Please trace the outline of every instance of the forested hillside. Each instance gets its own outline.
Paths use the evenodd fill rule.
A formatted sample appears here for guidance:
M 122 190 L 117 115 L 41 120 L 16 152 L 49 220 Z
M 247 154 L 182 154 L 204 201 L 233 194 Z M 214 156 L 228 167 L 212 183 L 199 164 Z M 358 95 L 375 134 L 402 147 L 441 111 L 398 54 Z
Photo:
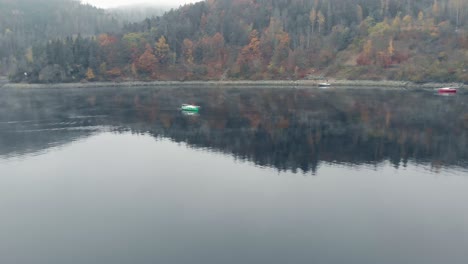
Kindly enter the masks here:
M 436 81 L 440 82 L 455 81 L 468 83 L 468 1 L 463 0 L 248 0 L 209 0 L 199 3 L 187 5 L 158 17 L 148 18 L 140 23 L 128 24 L 117 34 L 101 34 L 93 38 L 73 37 L 58 39 L 37 46 L 27 53 L 28 63 L 21 66 L 13 77 L 13 81 L 44 82 L 55 82 L 89 80 L 142 80 L 271 79 L 300 79 L 321 76 L 356 79 L 390 79 L 420 82 Z
M 102 10 L 89 5 L 82 5 L 80 2 L 72 0 L 0 0 L 0 75 L 9 71 L 16 67 L 32 61 L 32 54 L 29 48 L 47 43 L 47 41 L 59 38 L 63 39 L 68 36 L 75 36 L 80 33 L 84 36 L 93 36 L 100 33 L 107 32 L 118 32 L 120 29 L 118 22 L 111 16 L 107 14 Z

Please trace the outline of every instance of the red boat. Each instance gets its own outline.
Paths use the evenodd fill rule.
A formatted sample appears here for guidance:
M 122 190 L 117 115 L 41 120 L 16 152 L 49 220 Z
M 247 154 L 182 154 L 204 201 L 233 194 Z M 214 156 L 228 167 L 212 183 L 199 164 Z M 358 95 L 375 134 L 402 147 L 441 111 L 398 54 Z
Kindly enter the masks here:
M 457 88 L 455 87 L 442 87 L 444 88 L 440 88 L 437 90 L 439 94 L 453 94 L 457 93 Z

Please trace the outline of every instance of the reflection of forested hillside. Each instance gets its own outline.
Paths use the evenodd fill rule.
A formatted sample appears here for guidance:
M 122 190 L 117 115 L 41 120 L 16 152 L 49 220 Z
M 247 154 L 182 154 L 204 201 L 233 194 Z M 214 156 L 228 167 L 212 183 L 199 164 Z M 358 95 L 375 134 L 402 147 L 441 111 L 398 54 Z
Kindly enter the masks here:
M 0 156 L 16 153 L 34 152 L 100 131 L 99 126 L 113 127 L 117 131 L 123 130 L 150 134 L 156 137 L 167 137 L 176 141 L 185 142 L 194 147 L 207 148 L 225 153 L 263 165 L 283 169 L 311 171 L 316 169 L 320 162 L 337 162 L 350 164 L 377 163 L 388 159 L 397 166 L 411 160 L 438 165 L 453 165 L 468 166 L 468 107 L 464 94 L 453 97 L 438 97 L 428 91 L 412 92 L 397 90 L 359 90 L 271 89 L 166 88 L 158 89 L 145 88 L 140 89 L 116 90 L 112 89 L 63 91 L 59 90 L 36 91 L 30 90 L 0 91 L 0 110 L 6 114 L 0 116 Z M 176 109 L 184 102 L 192 102 L 203 106 L 199 116 L 185 116 Z M 28 121 L 19 123 L 11 123 L 11 121 Z

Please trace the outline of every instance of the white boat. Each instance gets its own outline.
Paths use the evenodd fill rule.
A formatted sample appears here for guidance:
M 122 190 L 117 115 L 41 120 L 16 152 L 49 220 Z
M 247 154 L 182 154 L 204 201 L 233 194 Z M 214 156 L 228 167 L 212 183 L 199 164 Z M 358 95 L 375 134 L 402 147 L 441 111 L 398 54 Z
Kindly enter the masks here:
M 318 86 L 321 87 L 329 87 L 332 85 L 330 83 L 326 82 L 325 82 L 318 83 Z

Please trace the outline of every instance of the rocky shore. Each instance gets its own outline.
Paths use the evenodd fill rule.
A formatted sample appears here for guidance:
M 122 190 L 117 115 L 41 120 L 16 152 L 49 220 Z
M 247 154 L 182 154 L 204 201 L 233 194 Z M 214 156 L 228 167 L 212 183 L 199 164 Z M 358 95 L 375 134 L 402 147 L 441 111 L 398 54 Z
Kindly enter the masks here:
M 75 83 L 40 84 L 18 83 L 10 83 L 5 79 L 0 79 L 0 87 L 5 88 L 20 88 L 29 89 L 52 88 L 91 88 L 114 87 L 130 88 L 131 87 L 171 87 L 175 86 L 192 87 L 269 87 L 273 88 L 296 87 L 306 88 L 309 87 L 318 87 L 319 81 L 313 80 L 285 80 L 251 81 L 167 81 L 157 81 L 147 82 L 139 81 L 117 82 L 97 82 Z M 456 83 L 432 83 L 418 84 L 409 82 L 397 81 L 381 81 L 359 80 L 336 80 L 330 79 L 329 83 L 334 87 L 365 88 L 393 88 L 416 89 L 426 89 L 452 86 L 459 87 L 463 85 Z

